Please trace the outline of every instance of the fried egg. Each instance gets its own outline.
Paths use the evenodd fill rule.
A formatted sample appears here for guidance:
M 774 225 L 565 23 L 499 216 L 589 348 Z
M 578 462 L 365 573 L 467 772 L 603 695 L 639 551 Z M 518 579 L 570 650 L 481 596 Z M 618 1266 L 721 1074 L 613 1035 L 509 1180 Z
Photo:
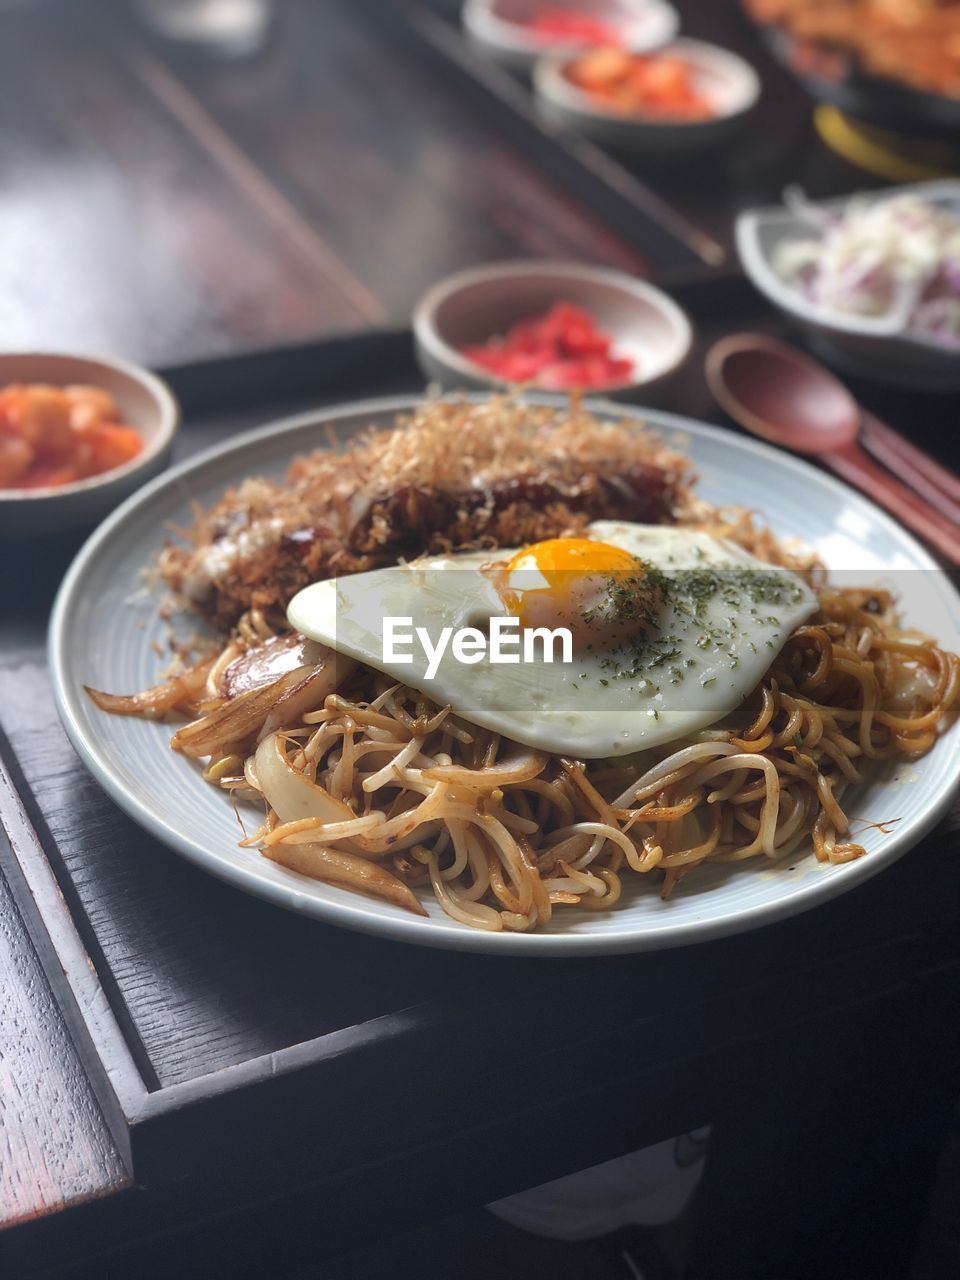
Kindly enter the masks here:
M 585 759 L 615 756 L 685 739 L 719 721 L 749 698 L 793 630 L 817 610 L 817 597 L 796 574 L 760 562 L 732 544 L 684 528 L 595 521 L 585 537 L 553 539 L 515 550 L 420 558 L 412 563 L 315 583 L 295 595 L 287 619 L 296 630 L 421 691 L 465 719 L 532 747 Z M 484 642 L 507 618 L 517 640 L 496 663 Z M 569 632 L 567 650 L 545 638 L 559 627 Z M 474 629 L 459 648 L 450 639 L 465 628 Z M 538 634 L 525 659 L 522 641 Z

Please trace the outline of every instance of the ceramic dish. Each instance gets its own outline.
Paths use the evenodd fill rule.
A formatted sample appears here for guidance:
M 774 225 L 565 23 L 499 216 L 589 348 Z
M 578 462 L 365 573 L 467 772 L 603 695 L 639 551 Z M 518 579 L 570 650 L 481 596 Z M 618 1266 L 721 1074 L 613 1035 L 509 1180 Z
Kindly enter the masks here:
M 529 70 L 538 56 L 546 52 L 563 50 L 569 53 L 583 47 L 583 42 L 560 43 L 531 31 L 524 25 L 538 10 L 572 8 L 593 18 L 616 25 L 624 45 L 636 53 L 658 49 L 675 37 L 680 20 L 675 9 L 663 0 L 596 0 L 592 3 L 575 5 L 551 4 L 546 0 L 467 0 L 462 9 L 463 26 L 471 38 L 488 56 L 515 70 Z
M 745 211 L 736 221 L 736 244 L 744 270 L 757 289 L 804 328 L 819 351 L 831 362 L 859 377 L 924 390 L 960 390 L 960 351 L 943 346 L 930 337 L 901 330 L 896 318 L 856 316 L 819 306 L 779 276 L 773 265 L 778 246 L 786 240 L 815 238 L 816 230 L 787 207 L 779 206 Z M 960 212 L 960 180 L 947 180 L 903 186 L 863 195 L 865 199 L 876 200 L 912 193 Z M 849 202 L 849 197 L 816 202 L 825 211 L 841 214 Z
M 63 723 L 82 760 L 117 804 L 147 831 L 203 869 L 270 902 L 332 924 L 405 942 L 498 954 L 563 955 L 628 952 L 695 943 L 774 922 L 850 890 L 908 851 L 946 810 L 960 774 L 956 727 L 925 759 L 888 766 L 844 801 L 852 817 L 899 820 L 885 833 L 870 826 L 858 835 L 868 854 L 843 866 L 822 865 L 810 854 L 764 870 L 749 864 L 706 865 L 666 904 L 647 878 L 632 882 L 615 911 L 569 912 L 539 933 L 485 933 L 451 921 L 433 899 L 425 899 L 427 918 L 294 874 L 250 849 L 239 849 L 236 817 L 228 797 L 202 781 L 200 770 L 169 749 L 170 725 L 105 715 L 83 694 L 84 683 L 119 691 L 140 690 L 155 681 L 162 663 L 151 643 L 165 638 L 164 624 L 142 586 L 142 572 L 162 546 L 168 522 L 186 522 L 192 501 L 209 502 L 246 476 L 281 473 L 294 455 L 324 443 L 327 425 L 344 438 L 372 423 L 387 424 L 415 403 L 404 398 L 355 404 L 294 418 L 232 440 L 156 480 L 115 512 L 89 540 L 68 572 L 53 610 L 49 652 L 54 691 Z M 771 448 L 725 431 L 654 411 L 637 412 L 593 400 L 594 410 L 641 419 L 688 451 L 700 475 L 700 493 L 715 503 L 743 503 L 766 511 L 776 534 L 803 539 L 836 571 L 855 570 L 846 581 L 891 585 L 901 596 L 906 616 L 951 647 L 960 646 L 960 598 L 926 552 L 893 521 L 833 479 Z M 253 807 L 240 807 L 251 830 L 259 820 Z
M 107 390 L 116 401 L 124 421 L 138 430 L 144 442 L 142 452 L 125 465 L 76 482 L 49 489 L 0 489 L 0 537 L 21 539 L 92 526 L 146 481 L 162 470 L 168 461 L 179 419 L 179 407 L 165 383 L 146 370 L 119 360 L 65 353 L 0 353 L 0 387 L 13 383 L 46 383 L 54 385 L 89 384 Z
M 602 394 L 628 398 L 639 394 L 650 400 L 688 358 L 693 340 L 691 324 L 683 311 L 664 292 L 623 272 L 571 263 L 526 261 L 491 264 L 449 276 L 430 289 L 414 310 L 413 325 L 417 357 L 426 376 L 446 389 L 479 389 L 507 385 L 460 353 L 462 345 L 484 342 L 507 329 L 520 319 L 546 311 L 553 303 L 563 300 L 575 303 L 589 312 L 601 329 L 614 336 L 614 352 L 635 360 L 635 376 L 621 385 L 606 388 Z
M 620 150 L 651 154 L 672 154 L 695 151 L 716 145 L 738 129 L 759 97 L 761 89 L 759 78 L 747 61 L 726 50 L 697 40 L 679 39 L 662 51 L 680 57 L 690 69 L 695 87 L 712 104 L 715 114 L 708 119 L 688 121 L 641 114 L 626 114 L 604 106 L 598 98 L 575 85 L 566 72 L 572 60 L 570 55 L 548 55 L 538 61 L 532 74 L 538 110 L 551 122 Z

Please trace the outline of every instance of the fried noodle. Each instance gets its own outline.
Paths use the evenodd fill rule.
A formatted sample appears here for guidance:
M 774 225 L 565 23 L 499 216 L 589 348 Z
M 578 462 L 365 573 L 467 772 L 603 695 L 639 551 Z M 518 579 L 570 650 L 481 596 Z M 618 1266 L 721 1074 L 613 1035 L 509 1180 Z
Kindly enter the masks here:
M 208 783 L 264 806 L 264 823 L 243 842 L 297 873 L 356 889 L 424 915 L 420 894 L 429 894 L 457 922 L 488 931 L 537 929 L 566 907 L 603 911 L 617 906 L 626 882 L 650 875 L 664 897 L 702 863 L 774 862 L 810 846 L 821 863 L 844 863 L 864 855 L 843 806 L 844 793 L 884 759 L 921 756 L 933 746 L 960 701 L 960 660 L 923 635 L 902 628 L 889 592 L 831 588 L 812 557 L 779 542 L 747 512 L 719 510 L 694 497 L 688 465 L 655 438 L 594 419 L 575 399 L 563 414 L 497 396 L 484 405 L 426 405 L 401 432 L 373 434 L 345 456 L 315 454 L 294 464 L 286 487 L 253 480 L 198 517 L 190 551 L 168 549 L 160 569 L 176 564 L 175 586 L 199 555 L 210 572 L 209 593 L 193 605 L 230 634 L 221 648 L 152 689 L 125 697 L 88 690 L 97 705 L 113 714 L 194 717 L 173 735 L 173 748 L 200 762 Z M 292 592 L 322 571 L 354 571 L 434 547 L 491 546 L 579 529 L 598 514 L 682 524 L 737 544 L 759 560 L 799 572 L 818 592 L 819 611 L 791 634 L 753 695 L 738 713 L 690 738 L 625 758 L 586 762 L 530 749 L 464 719 L 411 688 L 289 631 L 283 612 Z M 297 541 L 302 522 L 320 513 L 325 535 Z M 479 486 L 464 498 L 471 473 Z M 226 543 L 240 558 L 224 560 Z
M 431 892 L 449 917 L 485 931 L 536 929 L 565 907 L 607 910 L 619 902 L 625 879 L 655 873 L 664 897 L 699 864 L 784 859 L 808 841 L 820 862 L 845 863 L 865 853 L 851 832 L 841 799 L 878 759 L 920 756 L 931 747 L 960 695 L 960 661 L 923 636 L 899 628 L 889 593 L 822 588 L 819 613 L 792 634 L 755 694 L 756 709 L 739 723 L 624 760 L 583 762 L 532 750 L 464 720 L 447 708 L 367 667 L 345 664 L 321 698 L 283 725 L 243 723 L 244 742 L 223 741 L 212 753 L 204 777 L 236 795 L 264 802 L 266 821 L 248 840 L 272 860 L 319 880 L 349 885 L 422 914 L 416 890 Z M 202 718 L 178 732 L 173 744 L 188 751 L 195 740 L 210 748 L 210 732 L 231 702 L 208 698 Z M 224 653 L 234 655 L 244 635 L 263 639 L 266 624 L 262 616 L 244 619 Z

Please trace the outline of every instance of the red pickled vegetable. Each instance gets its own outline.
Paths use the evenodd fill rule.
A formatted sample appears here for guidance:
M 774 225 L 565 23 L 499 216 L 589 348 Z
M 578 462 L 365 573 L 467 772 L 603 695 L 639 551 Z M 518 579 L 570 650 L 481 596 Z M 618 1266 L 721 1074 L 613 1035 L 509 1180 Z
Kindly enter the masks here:
M 612 355 L 613 338 L 600 329 L 587 311 L 569 302 L 559 301 L 542 315 L 522 319 L 510 328 L 504 336 L 492 338 L 483 344 L 462 346 L 460 353 L 503 381 L 533 383 L 545 389 L 564 390 L 577 388 L 601 389 L 628 382 L 636 372 L 633 359 Z
M 616 26 L 588 14 L 558 7 L 545 7 L 536 11 L 525 25 L 538 36 L 557 42 L 616 45 L 620 43 L 621 35 Z
M 112 396 L 101 388 L 82 385 L 59 387 L 43 384 L 13 384 L 0 388 L 0 489 L 30 489 L 60 487 L 118 467 L 140 454 L 144 442 L 135 429 L 120 422 L 120 411 Z
M 693 68 L 676 53 L 666 52 L 649 55 L 632 54 L 620 48 L 607 47 L 592 50 L 575 59 L 566 69 L 565 74 L 571 82 L 609 108 L 625 114 L 684 121 L 706 120 L 714 116 L 716 111 L 710 99 L 699 89 Z

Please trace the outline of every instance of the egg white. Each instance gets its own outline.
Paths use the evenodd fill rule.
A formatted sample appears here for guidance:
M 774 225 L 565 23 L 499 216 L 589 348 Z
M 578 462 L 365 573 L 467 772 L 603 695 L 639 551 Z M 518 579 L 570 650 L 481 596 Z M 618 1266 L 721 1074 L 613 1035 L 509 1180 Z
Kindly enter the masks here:
M 657 615 L 657 629 L 635 649 L 614 651 L 599 644 L 591 651 L 575 653 L 573 662 L 492 664 L 487 654 L 474 666 L 460 663 L 449 645 L 432 680 L 427 680 L 428 658 L 417 642 L 407 648 L 413 662 L 384 661 L 383 618 L 411 617 L 413 627 L 425 627 L 435 644 L 443 627 L 479 626 L 507 612 L 491 581 L 480 569 L 492 559 L 488 551 L 422 558 L 413 563 L 315 583 L 296 594 L 288 609 L 288 621 L 296 630 L 420 690 L 465 719 L 532 747 L 585 759 L 616 756 L 683 739 L 719 721 L 749 698 L 792 631 L 817 609 L 816 595 L 794 574 L 762 564 L 737 547 L 688 529 L 597 521 L 589 527 L 589 537 L 618 547 L 659 568 L 672 584 Z M 718 589 L 704 595 L 714 569 Z M 502 549 L 496 557 L 507 559 L 514 553 Z

